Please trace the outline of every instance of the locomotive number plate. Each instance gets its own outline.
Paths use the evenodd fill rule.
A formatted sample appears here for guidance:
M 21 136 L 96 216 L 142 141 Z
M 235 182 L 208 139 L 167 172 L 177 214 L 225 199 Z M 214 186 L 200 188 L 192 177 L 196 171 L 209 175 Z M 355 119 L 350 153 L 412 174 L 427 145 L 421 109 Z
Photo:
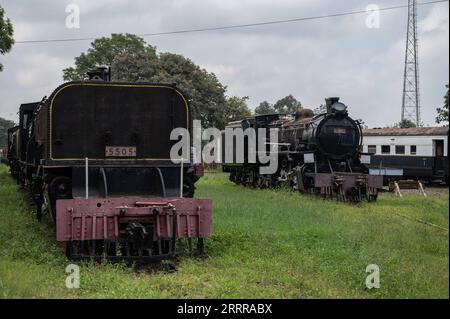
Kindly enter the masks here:
M 132 146 L 106 146 L 105 155 L 107 157 L 136 157 L 136 147 Z
M 334 131 L 335 134 L 346 134 L 346 129 L 344 128 L 335 128 Z

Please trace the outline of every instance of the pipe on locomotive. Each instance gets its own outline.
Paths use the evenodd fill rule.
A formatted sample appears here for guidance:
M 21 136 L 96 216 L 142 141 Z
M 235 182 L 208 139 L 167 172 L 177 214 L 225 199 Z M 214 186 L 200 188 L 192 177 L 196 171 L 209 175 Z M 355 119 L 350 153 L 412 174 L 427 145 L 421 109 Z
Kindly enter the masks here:
M 88 157 L 86 157 L 85 160 L 85 198 L 88 199 L 89 197 L 89 172 L 88 165 L 89 167 L 88 161 Z

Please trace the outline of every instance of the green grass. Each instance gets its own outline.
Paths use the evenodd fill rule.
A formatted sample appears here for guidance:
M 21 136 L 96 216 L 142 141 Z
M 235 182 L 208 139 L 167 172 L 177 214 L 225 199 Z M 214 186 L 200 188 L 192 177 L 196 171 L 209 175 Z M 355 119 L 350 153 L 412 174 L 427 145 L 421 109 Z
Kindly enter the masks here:
M 214 198 L 213 225 L 213 237 L 206 242 L 207 257 L 181 260 L 174 271 L 164 271 L 165 266 L 156 271 L 138 270 L 119 264 L 81 264 L 81 289 L 69 289 L 65 287 L 65 266 L 70 263 L 65 259 L 62 248 L 53 240 L 53 229 L 46 223 L 37 223 L 8 174 L 5 165 L 0 168 L 0 297 L 26 298 L 89 298 L 93 297 L 120 298 L 381 298 L 449 298 L 448 232 L 400 217 L 395 212 L 428 221 L 448 228 L 448 194 L 426 198 L 410 195 L 401 198 L 382 193 L 377 203 L 353 205 L 329 201 L 284 190 L 255 190 L 230 184 L 225 174 L 208 174 L 198 183 L 197 196 Z M 381 272 L 381 288 L 369 290 L 365 288 L 366 268 L 367 264 L 378 264 Z

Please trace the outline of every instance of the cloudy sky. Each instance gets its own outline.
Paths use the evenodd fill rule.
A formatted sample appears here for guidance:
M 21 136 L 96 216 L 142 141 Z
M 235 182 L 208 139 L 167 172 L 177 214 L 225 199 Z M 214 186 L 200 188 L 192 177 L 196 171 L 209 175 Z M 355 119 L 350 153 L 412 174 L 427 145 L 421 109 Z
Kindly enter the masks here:
M 368 28 L 366 24 L 367 14 L 354 15 L 273 25 L 199 33 L 143 37 L 147 42 L 157 47 L 158 51 L 180 53 L 217 75 L 220 81 L 228 87 L 228 95 L 249 96 L 251 109 L 264 100 L 271 102 L 291 93 L 307 107 L 315 108 L 328 96 L 340 96 L 343 102 L 349 105 L 353 117 L 363 119 L 370 127 L 391 124 L 400 120 L 407 8 L 380 12 L 380 28 Z M 1 5 L 14 24 L 16 41 L 107 36 L 117 32 L 142 34 L 194 28 L 222 26 L 314 16 L 361 10 L 372 4 L 384 7 L 406 4 L 408 0 L 275 0 L 166 0 L 162 1 L 136 0 L 95 1 L 87 0 L 0 0 Z M 17 109 L 20 103 L 36 101 L 47 95 L 62 82 L 62 69 L 72 65 L 75 57 L 90 47 L 90 41 L 27 44 L 18 42 L 9 54 L 0 57 L 5 69 L 0 75 L 0 116 L 17 121 Z M 447 3 L 419 6 L 419 50 L 422 120 L 427 125 L 433 125 L 436 107 L 441 105 L 449 77 L 449 8 Z M 76 3 L 80 9 L 80 29 L 65 27 L 67 4 Z

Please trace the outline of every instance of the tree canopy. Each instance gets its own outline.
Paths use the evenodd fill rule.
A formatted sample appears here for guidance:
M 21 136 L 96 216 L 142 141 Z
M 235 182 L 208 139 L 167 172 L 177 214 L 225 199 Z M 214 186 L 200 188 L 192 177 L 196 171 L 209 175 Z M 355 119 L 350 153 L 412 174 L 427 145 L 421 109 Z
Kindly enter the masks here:
M 404 119 L 399 122 L 393 125 L 394 128 L 412 128 L 416 127 L 416 124 L 413 122 L 407 119 Z
M 292 114 L 302 107 L 301 102 L 296 99 L 295 97 L 290 94 L 289 95 L 277 101 L 273 106 L 276 112 L 281 113 L 288 114 Z
M 154 47 L 147 45 L 143 39 L 133 34 L 112 34 L 111 37 L 104 37 L 94 40 L 86 53 L 82 53 L 77 57 L 75 57 L 75 67 L 70 67 L 63 70 L 63 77 L 65 81 L 81 80 L 86 78 L 86 73 L 99 66 L 111 66 L 116 58 L 123 54 L 130 53 L 138 54 L 139 53 L 148 51 L 155 53 L 156 51 Z
M 13 34 L 14 32 L 12 24 L 9 18 L 5 17 L 5 13 L 4 9 L 0 6 L 0 54 L 3 55 L 10 51 L 14 43 Z M 0 72 L 3 70 L 3 66 L 0 62 Z
M 15 126 L 15 123 L 14 122 L 0 117 L 0 148 L 3 148 L 7 146 L 7 129 L 11 128 L 11 127 Z
M 250 110 L 247 105 L 248 96 L 242 97 L 233 96 L 231 97 L 227 97 L 226 102 L 225 112 L 225 116 L 226 124 L 229 122 L 243 119 L 244 118 L 251 116 L 252 114 Z
M 226 122 L 226 114 L 232 112 L 226 110 L 227 105 L 225 95 L 226 87 L 220 83 L 215 74 L 209 72 L 182 55 L 170 53 L 157 53 L 156 48 L 145 43 L 143 39 L 131 34 L 112 34 L 110 38 L 101 38 L 95 40 L 86 52 L 75 58 L 75 66 L 63 70 L 65 80 L 75 80 L 84 79 L 86 72 L 100 65 L 108 65 L 112 67 L 112 80 L 117 81 L 146 81 L 160 83 L 174 84 L 182 90 L 190 100 L 193 118 L 202 120 L 202 127 L 209 127 L 213 126 L 222 129 Z
M 263 115 L 276 113 L 275 109 L 274 109 L 273 105 L 266 101 L 262 101 L 255 109 L 255 115 Z
M 275 113 L 290 114 L 294 114 L 298 109 L 302 108 L 301 102 L 296 99 L 293 95 L 289 94 L 289 95 L 280 99 L 274 104 L 269 103 L 268 101 L 264 101 L 259 104 L 255 109 L 255 115 L 262 115 Z
M 444 103 L 442 107 L 438 107 L 437 110 L 436 108 L 438 116 L 436 118 L 436 123 L 440 124 L 441 123 L 449 123 L 449 86 L 448 84 L 446 85 L 447 91 L 444 97 Z

